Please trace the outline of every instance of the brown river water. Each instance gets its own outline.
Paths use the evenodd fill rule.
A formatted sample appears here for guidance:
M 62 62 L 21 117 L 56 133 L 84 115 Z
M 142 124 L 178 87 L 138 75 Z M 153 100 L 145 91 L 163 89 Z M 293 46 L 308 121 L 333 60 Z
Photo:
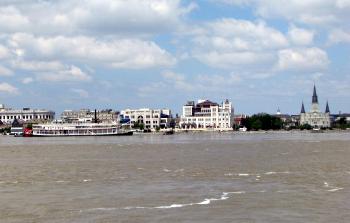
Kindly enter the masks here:
M 137 135 L 126 137 L 18 138 L 7 136 L 0 136 L 0 222 L 78 222 L 168 222 L 270 222 L 350 222 L 350 133 L 333 133 L 282 132 L 276 133 L 187 133 L 164 136 L 160 135 Z

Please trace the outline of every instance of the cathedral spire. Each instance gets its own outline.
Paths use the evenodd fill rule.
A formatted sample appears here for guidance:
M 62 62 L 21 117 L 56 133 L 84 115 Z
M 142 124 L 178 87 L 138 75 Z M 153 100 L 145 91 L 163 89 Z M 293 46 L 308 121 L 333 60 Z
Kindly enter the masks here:
M 305 113 L 304 103 L 302 101 L 301 113 Z
M 325 113 L 330 113 L 330 111 L 328 101 L 327 101 Z
M 314 83 L 313 95 L 312 98 L 312 103 L 318 103 L 318 97 L 316 91 L 316 87 Z

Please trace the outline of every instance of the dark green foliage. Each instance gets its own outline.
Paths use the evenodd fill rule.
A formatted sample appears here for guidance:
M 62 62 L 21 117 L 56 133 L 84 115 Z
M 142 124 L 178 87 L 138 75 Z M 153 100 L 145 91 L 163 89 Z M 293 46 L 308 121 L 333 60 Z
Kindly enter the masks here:
M 277 130 L 282 129 L 283 125 L 283 124 L 282 120 L 278 117 L 272 116 L 268 114 L 263 113 L 261 114 L 256 114 L 243 120 L 242 121 L 242 125 L 246 127 L 249 130 Z
M 142 123 L 135 122 L 133 126 L 134 129 L 138 129 L 143 130 L 144 128 L 144 124 Z
M 311 130 L 312 128 L 312 126 L 308 124 L 304 124 L 299 127 L 301 131 L 302 130 Z
M 142 123 L 140 124 L 139 125 L 139 129 L 142 130 L 144 129 L 144 124 Z
M 257 119 L 253 121 L 251 125 L 252 130 L 258 130 L 262 129 L 263 125 L 261 120 L 259 119 Z
M 1 128 L 0 130 L 0 134 L 4 134 L 12 132 L 11 131 L 11 127 L 7 127 L 5 128 Z
M 345 117 L 342 117 L 334 123 L 334 127 L 337 128 L 344 130 L 348 128 L 350 128 L 350 123 L 348 124 Z

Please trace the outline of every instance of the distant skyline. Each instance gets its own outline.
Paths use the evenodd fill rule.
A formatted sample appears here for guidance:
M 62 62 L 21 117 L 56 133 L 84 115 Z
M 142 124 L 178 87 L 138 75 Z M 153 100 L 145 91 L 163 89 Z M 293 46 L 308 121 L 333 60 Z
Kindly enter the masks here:
M 328 99 L 331 113 L 350 112 L 350 0 L 292 0 L 288 1 L 272 0 L 205 0 L 201 1 L 177 0 L 1 0 L 0 5 L 0 104 L 16 108 L 28 107 L 52 109 L 59 115 L 65 109 L 95 108 L 99 109 L 110 108 L 118 110 L 129 108 L 170 108 L 175 113 L 180 113 L 183 104 L 188 100 L 209 99 L 218 103 L 227 98 L 232 101 L 236 113 L 252 114 L 259 112 L 275 113 L 279 107 L 282 113 L 298 114 L 303 100 L 306 110 L 310 109 L 314 83 L 316 84 L 320 107 L 323 112 Z

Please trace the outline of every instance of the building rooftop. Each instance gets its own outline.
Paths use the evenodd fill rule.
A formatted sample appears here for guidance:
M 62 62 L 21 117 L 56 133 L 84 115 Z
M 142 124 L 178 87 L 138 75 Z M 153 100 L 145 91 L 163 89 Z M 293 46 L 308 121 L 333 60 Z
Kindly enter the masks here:
M 316 87 L 315 84 L 313 90 L 312 103 L 318 103 L 318 98 L 316 90 Z
M 201 107 L 208 108 L 212 106 L 218 106 L 218 104 L 214 102 L 207 100 L 205 100 L 199 103 L 197 103 L 196 107 Z

